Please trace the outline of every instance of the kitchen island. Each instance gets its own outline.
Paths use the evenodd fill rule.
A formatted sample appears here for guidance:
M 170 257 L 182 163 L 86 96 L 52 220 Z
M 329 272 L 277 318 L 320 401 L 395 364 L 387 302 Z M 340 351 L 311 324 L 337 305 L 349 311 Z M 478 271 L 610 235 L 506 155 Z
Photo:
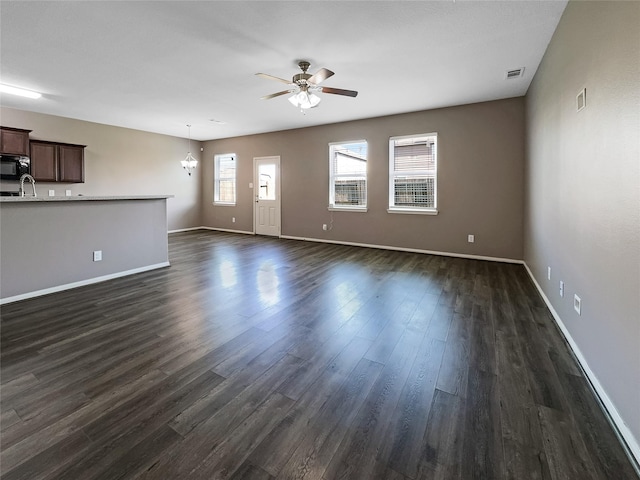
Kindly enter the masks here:
M 154 269 L 168 266 L 167 208 L 166 203 L 170 195 L 147 195 L 139 196 L 4 197 L 0 197 L 0 304 L 6 303 Z

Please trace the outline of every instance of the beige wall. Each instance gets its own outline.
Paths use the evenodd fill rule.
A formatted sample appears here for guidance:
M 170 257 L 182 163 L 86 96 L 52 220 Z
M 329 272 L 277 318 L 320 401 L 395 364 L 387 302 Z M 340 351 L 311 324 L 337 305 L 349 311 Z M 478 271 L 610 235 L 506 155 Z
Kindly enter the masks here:
M 85 184 L 37 183 L 38 196 L 48 195 L 48 189 L 54 189 L 56 195 L 64 196 L 66 189 L 71 189 L 73 195 L 172 195 L 176 197 L 168 200 L 168 229 L 172 230 L 200 226 L 200 170 L 190 177 L 180 166 L 180 162 L 185 156 L 188 149 L 188 139 L 180 138 L 66 118 L 6 108 L 0 108 L 1 125 L 32 130 L 30 138 L 87 145 L 85 152 Z M 199 142 L 191 141 L 195 156 L 200 159 Z M 17 188 L 2 181 L 2 189 Z
M 205 142 L 203 158 L 203 226 L 248 231 L 253 231 L 253 192 L 250 188 L 254 157 L 277 155 L 281 157 L 282 185 L 282 235 L 514 259 L 522 259 L 522 222 L 524 142 L 524 98 L 503 100 L 350 122 Z M 388 214 L 388 145 L 390 136 L 438 132 L 439 175 L 438 182 L 439 212 L 437 216 Z M 322 231 L 322 225 L 331 221 L 328 209 L 329 142 L 368 140 L 368 213 L 333 212 L 334 226 L 333 231 Z M 235 207 L 213 206 L 213 155 L 236 152 L 238 160 L 238 201 Z M 475 234 L 476 244 L 467 243 L 467 234 Z
M 93 281 L 97 278 L 122 274 L 134 270 L 143 270 L 168 264 L 168 251 L 166 227 L 166 199 L 146 199 L 138 200 L 83 201 L 23 201 L 15 203 L 2 203 L 0 210 L 0 299 L 6 299 L 79 282 Z M 102 250 L 102 261 L 94 262 L 92 253 L 97 250 Z
M 627 436 L 627 441 L 635 445 L 637 455 L 640 436 L 640 2 L 591 2 L 571 1 L 567 7 L 527 95 L 527 189 L 525 213 L 525 260 L 544 291 L 595 378 L 633 437 Z M 587 93 L 587 108 L 576 113 L 576 95 L 585 86 Z M 574 292 L 582 298 L 582 312 L 580 317 L 573 310 Z M 559 298 L 559 280 L 565 281 L 565 297 Z M 547 281 L 547 266 L 552 266 L 552 281 Z

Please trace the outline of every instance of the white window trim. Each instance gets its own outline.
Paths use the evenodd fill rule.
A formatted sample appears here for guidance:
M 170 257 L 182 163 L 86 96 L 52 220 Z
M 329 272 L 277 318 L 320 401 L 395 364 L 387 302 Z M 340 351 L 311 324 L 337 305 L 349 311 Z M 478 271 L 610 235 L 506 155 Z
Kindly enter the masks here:
M 408 207 L 404 208 L 400 207 L 394 207 L 392 208 L 388 208 L 387 211 L 388 213 L 401 214 L 407 214 L 428 215 L 438 215 L 438 209 L 426 208 Z
M 337 206 L 331 205 L 328 207 L 328 211 L 354 212 L 367 212 L 369 207 L 365 206 Z
M 328 211 L 335 211 L 366 212 L 368 211 L 368 201 L 369 197 L 368 190 L 369 183 L 368 176 L 368 142 L 364 139 L 359 140 L 334 142 L 329 143 L 329 202 Z M 365 205 L 360 206 L 358 205 L 336 205 L 330 202 L 335 201 L 335 178 L 338 178 L 342 175 L 333 175 L 333 159 L 331 158 L 332 146 L 337 145 L 351 144 L 352 143 L 367 143 L 367 153 L 365 181 L 365 195 L 366 201 Z
M 220 206 L 235 206 L 237 202 L 237 155 L 234 153 L 229 153 L 225 154 L 218 154 L 214 155 L 214 186 L 213 205 Z M 233 202 L 218 201 L 216 198 L 218 193 L 219 179 L 219 158 L 228 157 L 233 156 L 236 162 L 236 168 L 235 170 L 234 181 L 235 201 Z
M 388 160 L 389 172 L 388 195 L 389 193 L 387 213 L 411 214 L 434 215 L 438 215 L 438 159 L 439 155 L 438 150 L 438 135 L 436 131 L 431 133 L 414 134 L 399 136 L 394 136 L 389 138 L 389 155 Z M 434 207 L 403 207 L 394 205 L 394 180 L 396 177 L 394 174 L 394 159 L 395 161 L 394 142 L 400 140 L 419 137 L 428 137 L 430 136 L 435 137 L 435 148 L 436 152 L 435 165 L 434 200 Z M 426 170 L 403 172 L 402 175 L 410 176 L 413 175 L 424 175 Z

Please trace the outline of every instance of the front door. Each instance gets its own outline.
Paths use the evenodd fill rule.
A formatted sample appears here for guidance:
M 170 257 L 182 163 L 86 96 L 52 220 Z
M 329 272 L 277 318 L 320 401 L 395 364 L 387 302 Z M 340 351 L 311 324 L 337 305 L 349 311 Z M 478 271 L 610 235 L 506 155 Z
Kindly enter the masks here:
M 254 215 L 254 229 L 256 234 L 265 235 L 279 236 L 281 231 L 280 218 L 280 156 L 274 156 L 272 157 L 258 157 L 254 158 L 254 188 L 255 192 Z

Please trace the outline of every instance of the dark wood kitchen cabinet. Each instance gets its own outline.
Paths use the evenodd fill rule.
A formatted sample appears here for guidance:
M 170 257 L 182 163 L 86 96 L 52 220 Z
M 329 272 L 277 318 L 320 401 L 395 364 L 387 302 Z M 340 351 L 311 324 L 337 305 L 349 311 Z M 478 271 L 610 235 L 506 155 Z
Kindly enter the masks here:
M 31 174 L 36 181 L 47 182 L 84 183 L 84 145 L 77 145 L 54 142 L 35 140 L 30 141 L 31 157 Z
M 0 127 L 0 154 L 5 154 L 29 156 L 29 136 L 30 130 L 26 130 L 8 127 Z

